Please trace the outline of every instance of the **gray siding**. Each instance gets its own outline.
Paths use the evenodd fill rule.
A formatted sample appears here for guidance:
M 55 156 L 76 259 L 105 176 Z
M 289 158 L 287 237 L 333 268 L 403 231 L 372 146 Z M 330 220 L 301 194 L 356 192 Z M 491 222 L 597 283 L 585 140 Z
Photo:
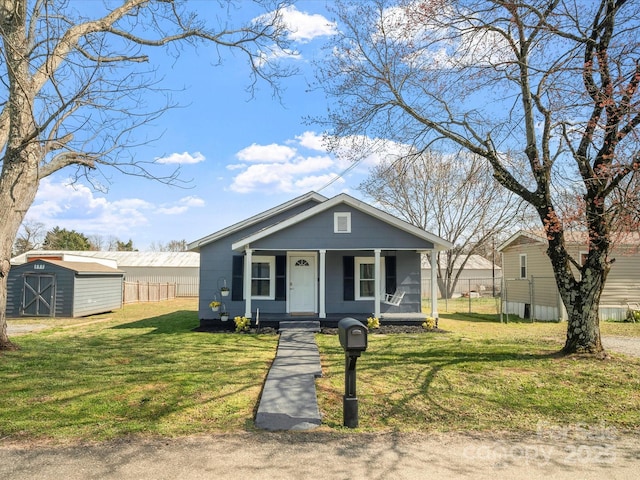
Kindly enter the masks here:
M 421 312 L 421 286 L 420 255 L 417 250 L 433 249 L 433 244 L 358 210 L 339 204 L 336 208 L 328 210 L 251 244 L 254 256 L 267 255 L 286 255 L 289 250 L 316 252 L 321 249 L 326 249 L 326 314 L 345 313 L 374 313 L 374 304 L 372 300 L 344 301 L 343 256 L 373 256 L 372 249 L 382 249 L 382 255 L 396 255 L 396 280 L 398 289 L 407 292 L 399 306 L 381 305 L 382 313 Z M 244 314 L 245 301 L 232 301 L 233 291 L 229 297 L 220 297 L 220 287 L 226 282 L 227 287 L 232 288 L 232 264 L 234 255 L 242 255 L 242 252 L 232 252 L 232 244 L 258 231 L 287 219 L 315 205 L 315 201 L 295 208 L 200 247 L 200 278 L 199 315 L 201 319 L 217 318 L 219 314 L 212 312 L 208 305 L 214 298 L 222 302 L 231 317 Z M 287 313 L 287 300 L 252 300 L 252 311 L 272 314 Z M 334 234 L 334 212 L 351 212 L 351 233 Z
M 232 317 L 244 314 L 245 301 L 231 301 L 232 296 L 221 297 L 219 291 L 220 281 L 226 279 L 227 285 L 231 287 L 231 272 L 232 262 L 229 244 L 227 250 L 215 244 L 201 249 L 201 293 L 199 305 L 200 318 L 208 319 L 217 317 L 218 314 L 211 311 L 208 305 L 216 294 L 218 300 L 222 301 Z M 371 251 L 351 251 L 328 251 L 326 255 L 326 310 L 327 314 L 344 313 L 373 313 L 375 303 L 371 300 L 344 300 L 344 283 L 343 256 L 355 256 L 362 257 L 373 256 Z M 396 275 L 397 289 L 406 292 L 400 306 L 381 304 L 381 313 L 421 312 L 421 287 L 420 254 L 414 251 L 398 251 L 393 253 L 387 252 L 382 254 L 394 255 L 396 259 Z M 261 313 L 286 313 L 287 301 L 252 300 L 252 310 L 259 308 Z M 264 252 L 256 251 L 255 255 L 283 255 L 287 252 Z M 219 268 L 209 268 L 209 260 Z M 211 275 L 210 280 L 206 280 L 207 275 Z
M 233 316 L 244 314 L 244 301 L 233 302 L 230 296 L 222 298 L 219 291 L 225 280 L 228 287 L 231 288 L 233 255 L 238 253 L 233 251 L 231 247 L 233 243 L 268 226 L 291 217 L 316 205 L 316 202 L 309 202 L 302 205 L 257 223 L 239 232 L 234 233 L 201 247 L 200 252 L 199 301 L 199 317 L 205 319 L 210 319 L 219 316 L 213 313 L 208 305 L 216 294 L 218 300 L 223 302 L 228 312 Z M 286 309 L 286 302 L 264 301 L 252 301 L 252 309 L 260 308 L 261 312 L 268 313 L 284 313 Z
M 73 297 L 73 316 L 76 317 L 105 312 L 118 309 L 122 307 L 122 276 L 91 276 L 83 275 L 75 277 L 75 291 Z
M 320 249 L 347 250 L 355 247 L 363 249 L 383 248 L 394 249 L 433 249 L 433 244 L 358 210 L 340 205 L 335 208 L 324 212 L 251 244 L 253 248 L 261 249 L 280 249 L 284 250 L 307 249 L 313 250 Z M 334 233 L 334 212 L 351 212 L 351 233 Z
M 55 317 L 73 317 L 74 276 L 74 272 L 60 268 L 56 268 L 55 271 L 56 276 Z
M 25 264 L 12 267 L 9 274 L 8 289 L 7 316 L 12 317 L 18 317 L 24 315 L 22 311 L 22 306 L 24 294 L 24 284 L 26 275 L 53 275 L 55 278 L 55 295 L 51 315 L 53 317 L 73 317 L 74 272 L 52 265 L 46 265 L 45 269 L 34 270 L 34 266 L 35 262 Z
M 7 281 L 7 292 L 6 315 L 8 318 L 20 316 L 20 308 L 22 300 L 22 286 L 23 276 L 15 271 L 16 267 L 12 266 Z
M 59 318 L 84 316 L 117 309 L 122 306 L 122 274 L 78 275 L 76 271 L 52 264 L 44 263 L 44 268 L 35 269 L 34 264 L 43 262 L 32 262 L 12 267 L 8 280 L 8 290 L 7 317 L 17 317 L 28 314 L 22 311 L 24 291 L 25 276 L 51 275 L 55 278 L 54 299 L 50 316 Z
M 344 301 L 343 257 L 347 255 L 354 256 L 372 256 L 370 252 L 348 251 L 350 252 L 328 252 L 326 260 L 327 272 L 327 283 L 326 288 L 327 314 L 344 313 L 373 313 L 375 308 L 373 300 L 358 300 Z M 381 304 L 381 313 L 396 313 L 421 312 L 421 290 L 420 255 L 416 252 L 400 251 L 395 254 L 396 262 L 397 289 L 407 293 L 398 307 L 385 304 Z

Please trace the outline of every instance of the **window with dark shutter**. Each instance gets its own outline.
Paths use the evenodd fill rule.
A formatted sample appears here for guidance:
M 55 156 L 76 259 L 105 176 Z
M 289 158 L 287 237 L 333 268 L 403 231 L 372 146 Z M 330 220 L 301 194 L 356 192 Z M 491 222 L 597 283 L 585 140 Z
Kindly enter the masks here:
M 343 297 L 344 301 L 351 301 L 355 300 L 355 256 L 343 256 Z
M 244 266 L 244 255 L 234 255 L 232 262 L 232 281 L 231 296 L 233 301 L 243 301 L 243 288 Z
M 275 290 L 275 301 L 282 301 L 286 300 L 286 256 L 281 255 L 275 257 L 275 261 L 276 275 L 275 279 L 276 283 Z
M 397 288 L 396 257 L 394 256 L 384 256 L 385 266 L 385 293 L 389 293 L 391 294 L 395 293 Z

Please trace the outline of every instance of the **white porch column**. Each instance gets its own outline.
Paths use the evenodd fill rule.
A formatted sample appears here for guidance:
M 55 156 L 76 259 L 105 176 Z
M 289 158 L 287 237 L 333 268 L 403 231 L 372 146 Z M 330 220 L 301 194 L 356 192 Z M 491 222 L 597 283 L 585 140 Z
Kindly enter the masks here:
M 247 246 L 245 250 L 244 278 L 244 285 L 243 287 L 245 299 L 245 312 L 244 316 L 247 318 L 251 318 L 252 314 L 251 297 L 251 285 L 252 263 L 252 250 Z
M 319 280 L 320 284 L 319 289 L 319 318 L 326 318 L 326 250 L 319 250 Z
M 436 324 L 437 326 L 438 314 L 438 296 L 437 273 L 437 252 L 434 248 L 430 253 L 431 275 L 431 311 L 430 316 L 436 320 Z
M 381 258 L 381 249 L 374 249 L 374 286 L 375 290 L 374 305 L 374 317 L 380 318 L 381 312 L 381 266 L 380 262 Z

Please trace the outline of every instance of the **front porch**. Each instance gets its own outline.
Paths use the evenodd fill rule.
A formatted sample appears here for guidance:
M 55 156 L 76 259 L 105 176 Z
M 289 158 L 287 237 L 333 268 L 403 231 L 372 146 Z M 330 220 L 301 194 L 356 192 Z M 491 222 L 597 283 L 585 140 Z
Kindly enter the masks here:
M 329 328 L 337 328 L 338 322 L 342 319 L 348 317 L 356 319 L 366 325 L 368 317 L 373 316 L 370 314 L 356 313 L 332 314 L 327 314 L 325 318 L 320 318 L 317 314 L 311 315 L 269 314 L 264 314 L 260 313 L 259 316 L 255 315 L 251 318 L 251 327 L 269 327 L 278 330 L 281 322 L 318 322 L 320 327 Z M 381 316 L 380 321 L 381 325 L 421 325 L 425 320 L 428 314 L 422 313 L 388 313 Z M 200 326 L 198 330 L 203 331 L 223 331 L 235 329 L 235 324 L 232 318 L 224 322 L 219 319 L 200 319 Z

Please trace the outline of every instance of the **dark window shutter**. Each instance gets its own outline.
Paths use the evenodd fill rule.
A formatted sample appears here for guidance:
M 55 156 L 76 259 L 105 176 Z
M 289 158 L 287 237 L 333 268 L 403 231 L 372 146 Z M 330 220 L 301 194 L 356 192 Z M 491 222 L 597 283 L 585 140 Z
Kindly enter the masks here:
M 244 255 L 233 255 L 232 273 L 232 277 L 231 296 L 233 301 L 243 301 L 243 288 L 244 280 L 243 282 L 244 272 Z
M 396 261 L 396 256 L 385 256 L 385 293 L 389 293 L 392 294 L 396 292 L 397 286 Z
M 351 301 L 355 300 L 355 256 L 343 256 L 343 301 Z
M 286 255 L 275 256 L 275 301 L 282 301 L 286 300 Z

